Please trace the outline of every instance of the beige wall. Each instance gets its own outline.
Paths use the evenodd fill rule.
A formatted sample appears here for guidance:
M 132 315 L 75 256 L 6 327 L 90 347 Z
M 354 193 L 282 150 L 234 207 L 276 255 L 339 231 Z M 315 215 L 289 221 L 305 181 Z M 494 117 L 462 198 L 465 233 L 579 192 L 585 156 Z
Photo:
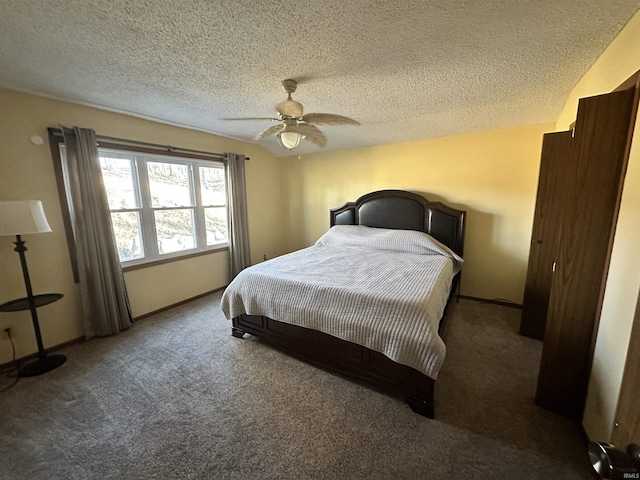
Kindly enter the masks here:
M 524 288 L 543 133 L 553 131 L 554 124 L 543 124 L 372 147 L 287 158 L 283 171 L 284 183 L 288 189 L 291 248 L 299 248 L 312 244 L 329 226 L 329 210 L 371 191 L 382 189 L 399 189 L 408 190 L 468 211 L 462 294 L 490 299 L 499 298 L 521 303 Z
M 264 254 L 272 257 L 286 252 L 284 225 L 284 216 L 280 215 L 284 199 L 280 192 L 280 160 L 259 146 L 200 132 L 167 125 L 119 114 L 4 89 L 0 89 L 0 200 L 41 199 L 53 233 L 24 237 L 28 250 L 26 254 L 35 293 L 57 292 L 65 294 L 63 299 L 38 310 L 45 347 L 62 343 L 83 336 L 79 289 L 73 281 L 48 143 L 38 147 L 28 141 L 31 134 L 47 138 L 47 127 L 62 125 L 93 128 L 98 134 L 208 151 L 241 153 L 252 157 L 246 166 L 252 258 L 253 263 L 260 261 Z M 228 252 L 222 252 L 129 272 L 125 276 L 131 299 L 133 311 L 136 316 L 153 311 L 225 285 L 228 280 Z M 6 326 L 12 327 L 19 357 L 37 351 L 29 312 L 0 313 L 0 364 L 11 360 L 11 349 L 3 331 Z M 12 237 L 0 237 L 0 303 L 25 295 L 18 257 L 13 251 Z
M 586 407 L 583 422 L 587 434 L 592 440 L 609 441 L 612 432 L 632 325 L 640 287 L 640 123 L 636 126 L 614 242 L 610 267 L 597 339 Z M 640 13 L 637 13 L 589 70 L 572 91 L 558 120 L 557 130 L 566 130 L 575 117 L 579 98 L 610 92 L 640 69 Z

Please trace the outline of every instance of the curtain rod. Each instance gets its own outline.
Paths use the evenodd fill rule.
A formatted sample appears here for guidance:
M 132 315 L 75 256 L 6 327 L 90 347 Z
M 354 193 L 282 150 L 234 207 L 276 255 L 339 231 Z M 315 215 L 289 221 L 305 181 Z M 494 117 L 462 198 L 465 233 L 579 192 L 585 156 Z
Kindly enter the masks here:
M 132 145 L 133 146 L 140 146 L 166 150 L 167 152 L 186 153 L 205 155 L 216 158 L 224 159 L 224 154 L 204 151 L 171 146 L 139 141 L 99 135 L 96 134 L 96 140 L 98 141 L 119 143 Z M 48 128 L 49 133 L 56 136 L 62 136 L 62 130 L 55 128 Z M 245 157 L 245 160 L 250 160 L 250 157 Z

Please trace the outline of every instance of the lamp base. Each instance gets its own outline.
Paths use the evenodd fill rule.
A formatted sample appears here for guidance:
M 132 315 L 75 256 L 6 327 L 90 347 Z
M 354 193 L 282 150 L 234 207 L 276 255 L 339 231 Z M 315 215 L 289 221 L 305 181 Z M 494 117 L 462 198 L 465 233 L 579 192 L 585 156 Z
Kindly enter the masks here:
M 19 376 L 24 377 L 28 377 L 40 375 L 55 369 L 62 365 L 66 360 L 66 356 L 58 354 L 47 355 L 20 367 L 19 372 Z

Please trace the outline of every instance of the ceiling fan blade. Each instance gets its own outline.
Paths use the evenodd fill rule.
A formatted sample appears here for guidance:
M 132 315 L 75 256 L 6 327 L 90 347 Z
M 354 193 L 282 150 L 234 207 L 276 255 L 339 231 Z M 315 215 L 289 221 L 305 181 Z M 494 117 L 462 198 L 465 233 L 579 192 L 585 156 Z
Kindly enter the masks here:
M 284 128 L 284 124 L 279 124 L 270 127 L 261 132 L 255 136 L 255 140 L 259 140 L 265 137 L 276 133 Z
M 293 127 L 293 130 L 297 131 L 303 134 L 308 141 L 317 145 L 322 148 L 326 146 L 327 141 L 325 135 L 316 127 L 314 125 L 301 123 Z
M 332 114 L 318 113 L 310 113 L 303 116 L 301 120 L 307 123 L 311 123 L 317 125 L 325 125 L 329 126 L 334 125 L 361 125 L 358 121 L 352 119 L 344 116 Z
M 220 118 L 219 120 L 229 121 L 244 120 L 266 120 L 275 121 L 279 121 L 281 120 L 277 118 L 267 117 L 241 117 L 239 118 Z

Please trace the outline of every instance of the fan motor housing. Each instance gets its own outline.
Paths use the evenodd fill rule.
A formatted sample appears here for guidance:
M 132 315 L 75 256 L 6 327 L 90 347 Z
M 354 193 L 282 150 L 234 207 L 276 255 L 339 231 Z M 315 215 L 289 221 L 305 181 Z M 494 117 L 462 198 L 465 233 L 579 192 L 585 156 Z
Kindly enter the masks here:
M 285 92 L 289 94 L 290 94 L 296 91 L 297 85 L 297 81 L 296 81 L 292 79 L 286 79 L 282 81 L 282 87 Z
M 276 108 L 279 114 L 285 117 L 299 118 L 303 116 L 303 108 L 302 104 L 296 101 L 292 100 L 286 100 L 279 103 Z

